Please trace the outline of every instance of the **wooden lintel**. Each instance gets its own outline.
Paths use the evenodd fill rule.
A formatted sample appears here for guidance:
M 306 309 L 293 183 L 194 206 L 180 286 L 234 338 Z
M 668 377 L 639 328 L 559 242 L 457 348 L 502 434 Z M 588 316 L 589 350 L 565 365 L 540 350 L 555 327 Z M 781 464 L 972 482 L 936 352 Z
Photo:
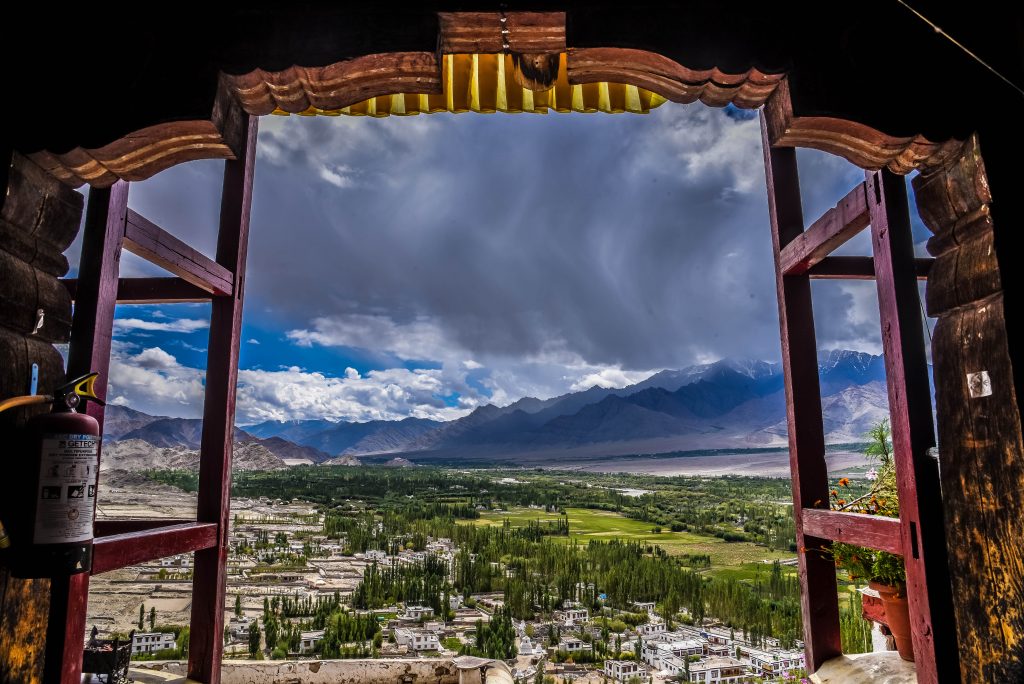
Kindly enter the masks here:
M 117 290 L 117 304 L 153 304 L 176 303 L 193 303 L 211 301 L 212 295 L 180 277 L 158 277 L 156 278 L 119 278 Z M 69 278 L 60 280 L 68 290 L 74 301 L 78 286 L 78 279 Z
M 212 523 L 189 522 L 180 524 L 169 525 L 95 538 L 92 574 L 96 575 L 117 569 L 178 554 L 215 547 L 218 540 L 218 524 Z
M 783 247 L 780 257 L 783 273 L 788 276 L 803 274 L 867 226 L 869 218 L 865 192 L 865 185 L 862 181 L 832 208 L 827 211 L 808 228 Z
M 124 248 L 180 277 L 198 288 L 215 295 L 232 295 L 234 286 L 234 276 L 231 271 L 196 250 L 139 214 L 129 209 L 124 240 Z
M 803 528 L 805 534 L 833 541 L 839 541 L 897 554 L 902 555 L 902 547 L 900 534 L 899 519 L 856 513 L 806 508 L 803 511 Z
M 874 258 L 865 256 L 827 256 L 806 272 L 811 279 L 873 280 L 875 277 Z M 930 258 L 916 258 L 914 263 L 917 280 L 927 281 L 934 259 Z

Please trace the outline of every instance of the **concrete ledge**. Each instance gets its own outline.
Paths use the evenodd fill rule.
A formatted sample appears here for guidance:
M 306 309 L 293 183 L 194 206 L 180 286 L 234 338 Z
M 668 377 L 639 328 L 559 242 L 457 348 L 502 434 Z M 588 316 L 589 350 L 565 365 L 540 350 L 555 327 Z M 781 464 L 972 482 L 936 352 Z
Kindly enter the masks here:
M 816 684 L 916 684 L 917 680 L 914 664 L 901 659 L 896 651 L 844 655 L 826 662 L 809 679 Z

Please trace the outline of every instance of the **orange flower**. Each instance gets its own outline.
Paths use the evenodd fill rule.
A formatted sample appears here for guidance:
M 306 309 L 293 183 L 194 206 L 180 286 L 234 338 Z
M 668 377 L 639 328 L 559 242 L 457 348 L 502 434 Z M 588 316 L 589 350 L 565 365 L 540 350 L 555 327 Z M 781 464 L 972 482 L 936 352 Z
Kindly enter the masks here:
M 845 477 L 839 480 L 838 485 L 841 487 L 848 487 L 850 483 L 849 479 Z
M 837 497 L 838 495 L 838 491 L 834 489 L 833 488 L 830 493 L 832 497 Z
M 846 500 L 844 499 L 838 499 L 837 502 L 837 504 L 841 506 L 846 504 Z

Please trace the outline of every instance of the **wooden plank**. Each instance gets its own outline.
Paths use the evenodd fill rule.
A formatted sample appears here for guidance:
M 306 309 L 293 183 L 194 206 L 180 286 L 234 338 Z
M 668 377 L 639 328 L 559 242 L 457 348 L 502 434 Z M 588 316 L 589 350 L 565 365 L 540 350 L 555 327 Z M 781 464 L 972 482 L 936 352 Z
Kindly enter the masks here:
M 231 295 L 233 288 L 234 278 L 231 270 L 202 254 L 136 212 L 128 209 L 127 224 L 124 239 L 124 248 L 133 253 L 167 270 L 206 292 L 217 295 Z
M 900 523 L 899 519 L 857 513 L 804 508 L 803 513 L 803 528 L 805 534 L 825 539 L 859 545 L 896 554 L 903 554 L 899 528 Z
M 101 382 L 96 383 L 96 393 L 102 399 L 106 394 L 121 248 L 127 220 L 128 183 L 119 181 L 107 190 L 93 189 L 90 193 L 86 216 L 79 272 L 78 300 L 74 312 L 68 358 L 68 376 L 75 377 L 93 371 L 100 373 Z M 47 633 L 44 678 L 45 684 L 80 684 L 89 584 L 89 572 L 56 578 L 51 581 L 50 609 Z M 102 432 L 104 413 L 103 406 L 88 401 L 84 410 L 98 420 Z
M 874 258 L 865 256 L 827 256 L 806 272 L 811 279 L 869 280 L 875 280 Z M 917 280 L 927 281 L 935 258 L 917 258 L 913 260 Z
M 214 523 L 187 522 L 179 524 L 165 525 L 148 529 L 127 532 L 97 538 L 94 545 L 93 576 L 121 568 L 174 555 L 216 547 L 218 539 L 218 525 Z
M 959 664 L 955 630 L 944 627 L 954 624 L 943 520 L 942 498 L 937 465 L 927 452 L 935 445 L 929 377 L 905 180 L 888 170 L 867 174 L 867 188 L 886 374 L 894 456 L 900 505 L 900 538 L 905 552 L 906 581 L 918 682 L 926 683 L 959 681 Z
M 788 434 L 800 583 L 807 670 L 813 672 L 828 660 L 841 654 L 841 648 L 835 566 L 822 552 L 829 542 L 825 539 L 806 533 L 803 526 L 804 508 L 827 507 L 830 498 L 826 462 L 810 281 L 807 275 L 784 276 L 780 259 L 782 250 L 803 232 L 803 220 L 795 151 L 791 148 L 772 148 L 769 144 L 766 115 L 760 114 L 775 267 L 787 412 Z
M 190 523 L 195 521 L 184 519 L 164 519 L 128 519 L 106 520 L 96 520 L 94 528 L 96 538 L 148 530 L 156 528 Z
M 196 303 L 210 301 L 212 295 L 206 291 L 179 277 L 159 277 L 155 278 L 122 278 L 118 280 L 117 297 L 117 304 Z M 74 299 L 78 284 L 78 279 L 69 278 L 60 280 Z
M 239 349 L 253 177 L 256 153 L 257 119 L 250 116 L 245 155 L 225 164 L 217 254 L 217 262 L 231 272 L 238 274 L 236 287 L 232 297 L 217 298 L 213 301 L 209 345 L 203 430 L 201 441 L 197 519 L 202 522 L 219 524 L 218 544 L 195 554 L 188 678 L 211 684 L 219 684 L 223 642 L 223 609 L 226 593 L 226 571 L 230 506 L 231 466 Z
M 783 249 L 780 257 L 783 273 L 787 275 L 798 275 L 804 273 L 862 230 L 868 225 L 868 214 L 865 193 L 865 184 L 860 183 L 832 208 L 827 211 L 806 230 L 795 236 Z

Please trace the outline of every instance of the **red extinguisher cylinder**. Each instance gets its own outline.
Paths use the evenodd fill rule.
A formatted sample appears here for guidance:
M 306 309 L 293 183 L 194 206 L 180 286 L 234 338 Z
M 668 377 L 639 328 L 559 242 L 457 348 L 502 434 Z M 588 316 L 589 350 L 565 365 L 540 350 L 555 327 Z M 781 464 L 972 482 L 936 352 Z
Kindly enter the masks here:
M 5 519 L 10 537 L 10 548 L 6 550 L 11 573 L 20 578 L 54 577 L 91 571 L 95 508 L 98 484 L 100 429 L 96 419 L 68 408 L 55 406 L 54 412 L 33 417 L 26 424 L 22 451 L 12 459 L 16 472 L 15 498 L 20 502 Z

